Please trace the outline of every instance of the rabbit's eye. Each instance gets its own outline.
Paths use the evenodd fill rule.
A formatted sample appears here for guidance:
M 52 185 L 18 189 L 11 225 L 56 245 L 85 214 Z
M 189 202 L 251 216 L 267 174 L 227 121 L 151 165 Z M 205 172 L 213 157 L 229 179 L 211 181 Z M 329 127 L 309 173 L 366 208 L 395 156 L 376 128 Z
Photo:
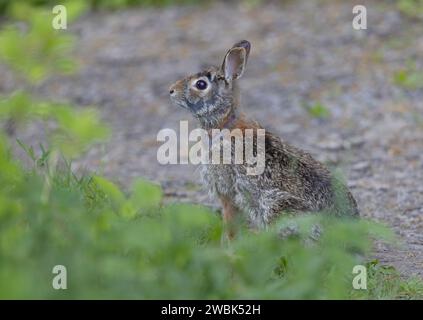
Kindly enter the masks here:
M 203 80 L 198 80 L 195 85 L 197 89 L 201 90 L 205 90 L 207 87 L 207 82 Z

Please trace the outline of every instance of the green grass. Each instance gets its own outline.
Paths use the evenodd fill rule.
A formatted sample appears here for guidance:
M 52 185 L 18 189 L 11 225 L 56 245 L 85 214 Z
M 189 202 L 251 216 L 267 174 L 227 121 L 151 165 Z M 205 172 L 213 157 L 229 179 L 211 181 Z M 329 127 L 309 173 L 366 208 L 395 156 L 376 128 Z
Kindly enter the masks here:
M 330 110 L 325 106 L 319 102 L 316 102 L 315 104 L 309 105 L 305 107 L 310 116 L 311 116 L 314 118 L 325 119 L 330 117 Z
M 387 228 L 365 220 L 334 219 L 319 215 L 307 215 L 295 218 L 285 217 L 275 223 L 269 230 L 256 233 L 243 226 L 239 227 L 238 236 L 229 243 L 221 243 L 224 230 L 220 217 L 203 206 L 184 204 L 162 205 L 162 192 L 160 187 L 143 180 L 137 180 L 127 194 L 111 181 L 95 175 L 79 176 L 73 173 L 71 163 L 65 160 L 51 161 L 54 154 L 43 147 L 37 150 L 21 143 L 35 164 L 31 170 L 24 169 L 12 158 L 3 142 L 0 149 L 0 285 L 0 298 L 46 298 L 59 299 L 112 298 L 213 299 L 255 298 L 266 299 L 422 299 L 422 281 L 413 278 L 403 279 L 392 267 L 380 266 L 377 262 L 368 263 L 368 290 L 356 290 L 352 288 L 352 267 L 357 264 L 366 264 L 366 260 L 360 257 L 370 255 L 372 238 L 391 240 L 392 234 Z M 53 277 L 52 268 L 60 264 L 68 269 L 68 290 L 54 290 L 51 285 Z M 324 230 L 318 239 L 311 240 L 312 230 L 316 224 Z M 286 237 L 280 237 L 283 229 L 296 225 L 297 232 Z
M 373 299 L 423 299 L 423 284 L 422 280 L 416 277 L 412 277 L 406 278 L 399 273 L 394 267 L 380 264 L 377 260 L 367 263 L 367 267 L 369 279 L 368 284 L 369 296 Z
M 396 85 L 406 89 L 413 90 L 422 89 L 423 87 L 423 72 L 412 69 L 404 69 L 397 71 L 394 75 L 393 80 Z
M 423 19 L 423 0 L 397 0 L 397 8 L 404 14 L 409 17 Z

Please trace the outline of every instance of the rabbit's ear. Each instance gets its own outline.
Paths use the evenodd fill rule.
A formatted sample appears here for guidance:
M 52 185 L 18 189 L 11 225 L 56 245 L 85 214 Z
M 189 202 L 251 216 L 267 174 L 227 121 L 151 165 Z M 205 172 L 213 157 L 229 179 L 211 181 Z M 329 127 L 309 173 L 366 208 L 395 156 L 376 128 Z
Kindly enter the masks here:
M 246 59 L 248 60 L 249 55 L 251 47 L 251 46 L 250 42 L 246 40 L 243 40 L 239 42 L 235 44 L 234 44 L 232 48 L 239 47 L 244 48 L 246 51 Z
M 230 81 L 238 79 L 241 77 L 245 69 L 247 58 L 247 52 L 245 48 L 241 47 L 234 47 L 228 51 L 226 55 L 222 66 L 222 70 L 227 81 Z
M 224 74 L 227 81 L 231 81 L 240 78 L 244 72 L 250 51 L 251 46 L 250 42 L 246 40 L 242 40 L 234 45 L 227 53 L 222 66 L 222 70 Z

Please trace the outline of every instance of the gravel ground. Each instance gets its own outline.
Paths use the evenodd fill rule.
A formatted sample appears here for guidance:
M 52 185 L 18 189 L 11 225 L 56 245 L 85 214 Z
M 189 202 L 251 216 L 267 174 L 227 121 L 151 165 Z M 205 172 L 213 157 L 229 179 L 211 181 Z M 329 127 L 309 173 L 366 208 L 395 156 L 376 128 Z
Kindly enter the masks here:
M 353 1 L 288 1 L 281 5 L 269 3 L 256 6 L 214 4 L 205 6 L 140 9 L 109 13 L 89 14 L 69 29 L 78 36 L 77 55 L 81 64 L 81 70 L 74 76 L 52 79 L 39 88 L 39 93 L 50 98 L 70 101 L 81 107 L 95 104 L 113 129 L 113 136 L 107 144 L 96 147 L 75 163 L 76 168 L 86 168 L 100 172 L 127 186 L 134 178 L 144 177 L 161 183 L 168 198 L 213 205 L 199 185 L 199 174 L 193 165 L 160 166 L 156 159 L 158 144 L 155 137 L 161 128 L 178 128 L 180 120 L 190 120 L 190 128 L 197 126 L 188 113 L 170 105 L 168 97 L 168 86 L 182 75 L 198 71 L 203 64 L 220 64 L 224 53 L 234 42 L 246 38 L 253 44 L 247 70 L 241 82 L 243 108 L 246 113 L 289 142 L 311 152 L 316 158 L 342 170 L 358 202 L 362 215 L 391 225 L 402 240 L 397 246 L 377 245 L 375 256 L 384 263 L 395 265 L 404 275 L 416 274 L 423 278 L 423 130 L 423 89 L 408 90 L 394 84 L 393 75 L 412 61 L 417 69 L 423 70 L 423 41 L 422 22 L 400 15 L 392 1 L 364 1 L 368 15 L 368 30 L 356 31 L 351 28 Z M 312 117 L 304 106 L 316 103 L 324 104 L 331 115 L 323 119 Z M 0 82 L 0 91 L 11 90 L 6 74 Z M 36 138 L 38 130 L 34 129 L 27 134 Z

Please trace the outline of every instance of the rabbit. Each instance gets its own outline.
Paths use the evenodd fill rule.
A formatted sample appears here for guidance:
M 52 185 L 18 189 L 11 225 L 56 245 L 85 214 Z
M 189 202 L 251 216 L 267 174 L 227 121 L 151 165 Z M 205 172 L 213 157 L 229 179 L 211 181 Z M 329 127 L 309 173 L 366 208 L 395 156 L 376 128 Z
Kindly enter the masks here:
M 321 163 L 317 161 L 308 153 L 288 144 L 275 135 L 265 131 L 265 164 L 264 171 L 258 175 L 248 175 L 245 164 L 205 164 L 202 169 L 202 178 L 211 195 L 220 200 L 222 207 L 222 217 L 225 225 L 230 226 L 239 214 L 247 214 L 247 220 L 253 229 L 265 228 L 282 213 L 325 212 L 337 216 L 346 216 L 357 217 L 359 213 L 355 199 L 346 186 Z M 247 129 L 263 129 L 258 123 L 247 119 L 240 111 L 240 96 L 237 82 L 242 76 L 245 70 L 251 47 L 250 41 L 244 40 L 235 44 L 226 53 L 221 67 L 214 66 L 175 82 L 170 88 L 170 98 L 173 104 L 188 109 L 199 122 L 202 128 L 210 132 L 214 129 L 239 129 L 243 132 Z M 233 231 L 229 231 L 229 236 L 233 238 Z

